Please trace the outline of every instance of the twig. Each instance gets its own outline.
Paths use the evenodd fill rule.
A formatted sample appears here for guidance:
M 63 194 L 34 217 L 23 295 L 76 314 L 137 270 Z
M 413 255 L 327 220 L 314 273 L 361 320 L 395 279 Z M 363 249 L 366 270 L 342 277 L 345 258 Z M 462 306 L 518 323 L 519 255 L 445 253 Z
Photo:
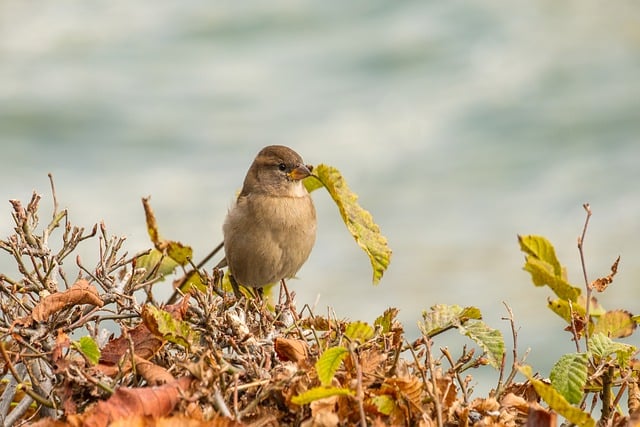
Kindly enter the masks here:
M 519 363 L 523 363 L 526 358 L 526 352 L 522 362 L 518 360 L 517 350 L 518 344 L 518 336 L 511 307 L 505 302 L 503 302 L 508 314 L 508 318 L 512 335 L 513 346 L 512 353 L 513 360 L 512 361 L 511 370 L 503 384 L 502 381 L 503 370 L 501 368 L 500 378 L 496 390 L 496 399 L 499 399 L 504 391 L 504 384 L 508 385 L 511 384 L 518 372 L 518 367 Z
M 52 173 L 48 173 L 48 178 L 49 178 L 52 195 L 53 201 L 53 211 L 52 218 L 56 218 L 58 210 L 59 207 L 54 184 L 53 177 Z
M 463 401 L 465 405 L 468 404 L 468 395 L 467 388 L 465 383 L 460 376 L 459 367 L 454 361 L 447 347 L 442 348 L 441 346 L 440 350 L 444 355 L 450 364 L 453 371 L 455 375 L 456 379 L 460 386 L 463 396 Z
M 367 422 L 363 404 L 364 400 L 364 392 L 362 386 L 362 370 L 359 361 L 359 356 L 356 351 L 353 350 L 351 344 L 349 347 L 349 351 L 352 361 L 355 366 L 356 370 L 356 399 L 358 406 L 360 417 L 360 423 L 361 427 L 367 427 Z
M 191 270 L 185 274 L 185 276 L 178 282 L 180 283 L 175 289 L 173 293 L 170 297 L 167 302 L 168 305 L 173 304 L 181 294 L 180 288 L 182 284 L 189 280 L 193 275 L 197 273 L 199 274 L 198 270 L 202 268 L 206 263 L 222 249 L 224 245 L 224 242 L 221 242 L 202 260 Z
M 432 343 L 431 338 L 425 337 L 425 350 L 426 364 L 428 369 L 430 373 L 430 378 L 433 390 L 433 396 L 432 396 L 436 410 L 437 424 L 438 427 L 443 427 L 442 407 L 439 394 L 438 389 L 436 378 L 436 372 L 435 367 L 432 356 L 432 349 L 431 347 Z
M 32 390 L 31 387 L 25 385 L 23 379 L 16 370 L 8 355 L 4 346 L 4 343 L 0 343 L 0 353 L 5 361 L 5 365 L 20 384 L 22 384 L 24 392 L 40 404 L 46 407 L 50 408 L 54 407 L 53 403 Z
M 579 353 L 581 352 L 580 345 L 580 340 L 576 329 L 574 316 L 574 312 L 572 302 L 571 300 L 568 300 L 569 310 L 570 322 L 573 336 L 576 347 L 576 351 Z M 588 320 L 587 322 L 587 326 L 586 324 L 585 329 L 588 329 Z
M 589 222 L 592 212 L 588 203 L 584 203 L 583 207 L 586 212 L 586 216 L 582 234 L 578 238 L 578 247 L 581 263 L 582 270 L 586 288 L 586 308 L 585 321 L 586 323 L 584 337 L 585 335 L 586 351 L 589 352 L 589 335 L 590 313 L 590 307 L 592 290 L 588 278 L 584 254 L 584 242 Z M 572 323 L 573 325 L 573 318 Z

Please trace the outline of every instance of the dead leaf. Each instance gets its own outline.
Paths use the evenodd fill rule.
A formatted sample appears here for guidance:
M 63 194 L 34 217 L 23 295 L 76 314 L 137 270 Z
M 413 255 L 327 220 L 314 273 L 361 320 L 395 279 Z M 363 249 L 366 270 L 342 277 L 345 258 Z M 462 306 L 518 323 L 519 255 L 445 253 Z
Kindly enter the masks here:
M 120 387 L 108 400 L 99 402 L 82 415 L 75 415 L 68 417 L 69 423 L 75 425 L 88 425 L 98 427 L 105 427 L 116 421 L 126 418 L 142 416 L 155 418 L 164 416 L 169 414 L 180 400 L 181 393 L 188 389 L 192 381 L 191 377 L 183 377 L 171 383 L 156 387 L 144 387 L 138 388 Z
M 555 412 L 551 412 L 543 408 L 531 406 L 529 412 L 527 420 L 526 427 L 557 427 L 557 415 Z
M 608 276 L 595 279 L 590 286 L 594 289 L 599 292 L 603 292 L 608 286 L 610 284 L 613 282 L 613 278 L 617 272 L 618 265 L 620 260 L 620 256 L 619 255 L 611 267 L 611 272 Z
M 134 355 L 134 357 L 136 368 L 136 372 L 150 384 L 155 385 L 166 384 L 175 381 L 175 379 L 171 373 L 166 369 L 147 360 Z
M 79 279 L 73 286 L 65 291 L 52 294 L 44 298 L 35 306 L 30 315 L 20 320 L 27 322 L 24 324 L 31 324 L 31 320 L 38 322 L 42 322 L 48 319 L 53 314 L 63 309 L 77 305 L 88 304 L 99 307 L 103 307 L 104 303 L 99 296 L 96 288 L 83 279 Z
M 283 361 L 292 361 L 298 363 L 305 361 L 308 357 L 308 345 L 305 341 L 299 340 L 276 337 L 274 341 L 274 349 L 279 359 Z

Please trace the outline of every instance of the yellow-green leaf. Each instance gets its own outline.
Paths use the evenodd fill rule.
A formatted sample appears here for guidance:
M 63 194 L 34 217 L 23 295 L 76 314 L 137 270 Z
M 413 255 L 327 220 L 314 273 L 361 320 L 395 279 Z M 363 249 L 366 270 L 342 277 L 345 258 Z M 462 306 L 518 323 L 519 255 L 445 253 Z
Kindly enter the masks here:
M 480 320 L 482 317 L 479 309 L 475 307 L 469 307 L 463 308 L 457 305 L 451 305 L 439 304 L 431 307 L 431 312 L 423 311 L 423 322 L 418 322 L 418 325 L 424 335 L 432 337 L 447 329 L 457 326 L 471 319 Z
M 336 204 L 347 228 L 358 244 L 369 257 L 373 271 L 373 283 L 378 283 L 389 265 L 392 252 L 388 246 L 386 238 L 381 233 L 379 227 L 374 221 L 370 213 L 361 207 L 357 201 L 357 195 L 350 190 L 340 172 L 336 168 L 321 164 L 314 168 L 314 175 L 305 181 L 305 185 L 312 190 L 318 188 L 317 184 L 312 183 L 312 179 L 316 179 L 325 187 Z
M 390 332 L 393 325 L 393 322 L 396 317 L 398 313 L 398 309 L 394 308 L 388 308 L 382 315 L 377 317 L 374 322 L 374 326 L 381 327 L 383 334 Z
M 388 395 L 385 394 L 381 395 L 375 396 L 368 400 L 375 407 L 377 411 L 384 415 L 390 415 L 396 407 L 395 399 Z
M 329 348 L 322 353 L 315 365 L 319 380 L 324 387 L 329 386 L 338 368 L 348 353 L 348 349 L 341 346 Z
M 587 368 L 588 358 L 586 353 L 572 353 L 563 355 L 553 367 L 550 373 L 550 379 L 553 386 L 569 403 L 575 404 L 579 403 L 583 396 L 583 390 L 587 380 Z
M 539 236 L 518 236 L 520 244 L 521 250 L 526 253 L 524 270 L 529 272 L 535 286 L 549 286 L 552 290 L 559 298 L 567 300 L 576 301 L 581 292 L 580 288 L 571 286 L 567 281 L 564 269 L 560 264 L 556 257 L 555 251 L 550 242 L 543 237 Z
M 573 406 L 559 393 L 552 387 L 533 377 L 531 367 L 526 365 L 519 368 L 521 374 L 525 375 L 533 386 L 537 394 L 548 404 L 550 408 L 556 411 L 570 422 L 582 427 L 595 427 L 595 420 L 587 413 L 578 408 Z
M 501 331 L 492 328 L 488 326 L 481 320 L 472 319 L 458 326 L 460 332 L 471 339 L 479 345 L 485 352 L 490 365 L 497 369 L 500 369 L 504 353 L 504 340 Z
M 148 279 L 164 276 L 173 273 L 179 264 L 168 256 L 163 254 L 158 249 L 152 249 L 146 254 L 141 255 L 136 258 L 136 268 L 145 268 Z
M 192 248 L 181 243 L 164 239 L 160 237 L 156 219 L 149 202 L 149 198 L 143 198 L 142 200 L 146 219 L 148 234 L 156 249 L 162 253 L 167 255 L 180 265 L 186 265 L 192 258 L 193 254 Z
M 633 322 L 631 313 L 623 310 L 615 310 L 613 311 L 609 311 L 600 316 L 593 330 L 594 333 L 601 333 L 611 338 L 621 338 L 629 336 L 633 333 L 636 327 L 636 323 Z
M 80 338 L 78 342 L 73 342 L 73 347 L 83 354 L 86 358 L 92 365 L 96 365 L 100 358 L 101 353 L 99 348 L 97 344 L 94 339 L 88 336 L 85 336 Z
M 590 337 L 589 346 L 590 351 L 594 356 L 596 362 L 601 363 L 605 359 L 609 359 L 615 354 L 619 365 L 624 368 L 629 365 L 632 357 L 638 349 L 635 346 L 623 343 L 615 342 L 608 337 L 601 333 L 597 333 Z
M 199 332 L 194 329 L 192 325 L 187 322 L 182 321 L 175 318 L 169 312 L 148 304 L 143 307 L 142 317 L 146 324 L 153 333 L 160 336 L 164 339 L 171 342 L 182 346 L 186 348 L 190 348 L 199 342 L 200 338 Z
M 320 399 L 338 395 L 343 395 L 350 396 L 356 394 L 352 390 L 343 388 L 335 387 L 315 387 L 304 392 L 298 395 L 291 398 L 291 402 L 298 405 L 304 405 Z
M 525 253 L 550 265 L 552 269 L 552 273 L 556 276 L 562 276 L 563 272 L 563 269 L 557 258 L 554 247 L 545 237 L 532 235 L 519 236 L 518 237 L 521 249 Z
M 366 342 L 374 336 L 374 329 L 370 325 L 365 322 L 359 321 L 349 323 L 346 327 L 345 333 L 344 335 L 352 341 Z

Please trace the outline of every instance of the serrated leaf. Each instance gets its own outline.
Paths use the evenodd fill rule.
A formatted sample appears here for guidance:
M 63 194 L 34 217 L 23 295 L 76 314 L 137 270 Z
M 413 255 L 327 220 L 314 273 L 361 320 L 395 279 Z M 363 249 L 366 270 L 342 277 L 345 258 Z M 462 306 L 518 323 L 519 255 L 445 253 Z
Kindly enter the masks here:
M 533 378 L 531 367 L 526 365 L 520 367 L 519 371 L 526 376 L 534 388 L 537 394 L 554 410 L 570 422 L 582 427 L 595 427 L 595 420 L 587 413 L 572 405 L 559 393 L 551 386 L 546 384 L 539 380 Z
M 348 324 L 346 327 L 344 335 L 352 341 L 359 341 L 363 343 L 367 341 L 373 337 L 375 331 L 370 325 L 365 322 L 360 321 L 356 321 Z
M 335 387 L 315 387 L 304 392 L 298 395 L 291 398 L 291 402 L 298 405 L 304 405 L 320 399 L 338 395 L 348 396 L 356 394 L 352 390 L 343 388 Z
M 593 330 L 593 333 L 601 333 L 611 338 L 621 338 L 629 336 L 633 333 L 636 327 L 636 323 L 633 322 L 631 313 L 623 310 L 615 310 L 606 312 L 600 316 Z
M 377 317 L 374 322 L 374 326 L 379 326 L 383 334 L 390 332 L 393 325 L 393 321 L 394 321 L 398 313 L 398 309 L 394 308 L 388 308 L 382 315 Z
M 492 328 L 486 325 L 483 321 L 474 319 L 466 322 L 458 327 L 461 333 L 476 342 L 486 353 L 490 365 L 497 369 L 500 369 L 504 353 L 504 340 L 501 331 Z
M 549 241 L 543 237 L 530 235 L 528 236 L 518 236 L 519 243 L 522 251 L 526 253 L 524 270 L 530 273 L 533 282 L 535 286 L 549 286 L 552 290 L 559 298 L 567 300 L 576 301 L 581 292 L 580 288 L 574 287 L 569 284 L 566 279 L 566 275 L 555 254 L 555 250 Z
M 622 367 L 628 366 L 632 357 L 638 349 L 635 346 L 623 343 L 615 342 L 608 337 L 601 333 L 596 333 L 590 337 L 589 344 L 589 349 L 599 364 L 604 359 L 611 357 L 615 354 L 619 365 Z
M 445 330 L 459 325 L 470 319 L 481 319 L 481 314 L 479 309 L 475 307 L 467 307 L 463 308 L 457 305 L 449 305 L 439 304 L 431 307 L 431 311 L 422 313 L 423 321 L 417 324 L 425 336 L 432 337 Z
M 77 341 L 73 342 L 73 347 L 83 354 L 86 358 L 92 365 L 96 365 L 100 358 L 101 353 L 99 348 L 95 340 L 88 336 L 84 336 Z
M 563 355 L 553 367 L 550 373 L 550 379 L 553 386 L 569 403 L 576 404 L 582 399 L 584 387 L 587 380 L 587 368 L 588 358 L 586 353 L 572 353 Z
M 141 315 L 147 327 L 151 330 L 153 334 L 159 336 L 168 341 L 182 346 L 186 348 L 190 348 L 199 342 L 200 338 L 199 332 L 193 329 L 192 325 L 187 322 L 182 321 L 175 318 L 168 312 L 148 304 L 143 307 Z
M 348 349 L 341 346 L 329 348 L 322 353 L 315 365 L 319 380 L 324 387 L 329 386 L 334 376 L 340 365 L 348 353 Z
M 386 238 L 381 233 L 379 227 L 373 220 L 371 214 L 360 206 L 357 201 L 357 195 L 350 190 L 340 172 L 335 168 L 321 163 L 313 169 L 314 175 L 305 181 L 307 188 L 315 189 L 317 184 L 312 183 L 312 179 L 318 181 L 325 187 L 336 204 L 345 225 L 358 244 L 369 257 L 373 271 L 373 284 L 379 283 L 390 262 L 392 252 L 388 246 Z

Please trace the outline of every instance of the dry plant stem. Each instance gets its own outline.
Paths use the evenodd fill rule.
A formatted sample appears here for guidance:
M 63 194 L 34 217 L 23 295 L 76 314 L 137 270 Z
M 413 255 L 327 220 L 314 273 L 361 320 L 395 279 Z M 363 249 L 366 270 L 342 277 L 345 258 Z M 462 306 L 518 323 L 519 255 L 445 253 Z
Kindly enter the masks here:
M 579 354 L 581 352 L 580 345 L 580 341 L 575 325 L 573 308 L 571 300 L 568 300 L 569 309 L 570 311 L 571 327 L 574 340 L 576 346 L 576 350 Z M 588 319 L 587 321 L 587 325 L 584 330 L 588 330 Z M 587 350 L 588 352 L 588 347 Z
M 367 422 L 365 413 L 364 408 L 364 392 L 362 386 L 362 372 L 361 367 L 359 361 L 359 356 L 356 351 L 353 350 L 352 345 L 349 345 L 349 351 L 351 359 L 356 369 L 356 400 L 357 400 L 360 417 L 360 423 L 361 427 L 367 427 Z
M 609 366 L 607 370 L 603 376 L 602 395 L 602 405 L 600 423 L 604 425 L 611 415 L 612 391 L 612 383 L 614 372 L 614 366 Z
M 0 353 L 5 362 L 5 365 L 20 384 L 25 384 L 21 375 L 17 372 L 10 359 L 7 353 L 3 343 L 0 343 Z M 46 407 L 50 408 L 54 407 L 53 403 L 35 392 L 28 386 L 24 385 L 22 388 L 26 394 L 30 396 L 34 400 L 40 404 Z
M 430 376 L 431 384 L 433 389 L 432 398 L 433 399 L 436 411 L 437 423 L 437 427 L 442 427 L 443 425 L 442 408 L 436 380 L 436 372 L 435 365 L 433 361 L 432 352 L 432 341 L 430 337 L 425 337 L 425 347 L 426 369 L 430 372 Z
M 224 416 L 228 418 L 233 418 L 233 417 L 224 400 L 220 391 L 217 386 L 214 389 L 214 400 L 217 408 L 221 413 Z
M 225 242 L 221 242 L 201 261 L 190 271 L 186 273 L 180 283 L 184 283 L 194 274 L 198 273 L 201 268 L 214 256 L 223 248 Z M 167 302 L 168 305 L 173 304 L 182 293 L 179 288 L 181 287 L 178 286 L 170 297 Z
M 588 278 L 584 254 L 584 242 L 589 222 L 592 212 L 588 203 L 584 203 L 583 207 L 586 212 L 586 217 L 582 233 L 578 240 L 578 247 L 585 284 L 586 290 L 586 305 L 585 312 L 586 310 L 585 319 L 586 325 L 584 334 L 587 353 L 589 350 L 589 333 L 590 311 L 590 306 L 592 290 Z
M 459 368 L 454 361 L 450 353 L 446 347 L 442 348 L 441 346 L 440 350 L 444 355 L 450 364 L 455 374 L 456 379 L 460 386 L 461 391 L 463 395 L 463 401 L 465 405 L 468 404 L 468 394 L 466 384 L 460 376 Z
M 13 375 L 9 375 L 8 382 L 5 382 L 5 388 L 3 392 L 0 396 L 0 420 L 5 420 L 10 409 L 18 387 L 18 379 Z M 15 366 L 16 371 L 20 377 L 24 376 L 26 373 L 26 367 L 21 363 Z M 31 402 L 32 400 L 29 396 L 28 400 Z
M 512 335 L 513 346 L 512 355 L 513 358 L 512 363 L 511 370 L 504 383 L 499 382 L 496 391 L 496 396 L 498 400 L 501 397 L 506 385 L 507 386 L 511 384 L 515 378 L 518 372 L 518 368 L 519 364 L 523 364 L 528 353 L 527 351 L 520 362 L 518 359 L 517 349 L 518 345 L 518 336 L 517 331 L 514 320 L 513 312 L 510 306 L 506 302 L 502 302 L 505 306 L 508 313 L 508 318 Z M 501 377 L 502 377 L 502 372 L 500 373 Z

